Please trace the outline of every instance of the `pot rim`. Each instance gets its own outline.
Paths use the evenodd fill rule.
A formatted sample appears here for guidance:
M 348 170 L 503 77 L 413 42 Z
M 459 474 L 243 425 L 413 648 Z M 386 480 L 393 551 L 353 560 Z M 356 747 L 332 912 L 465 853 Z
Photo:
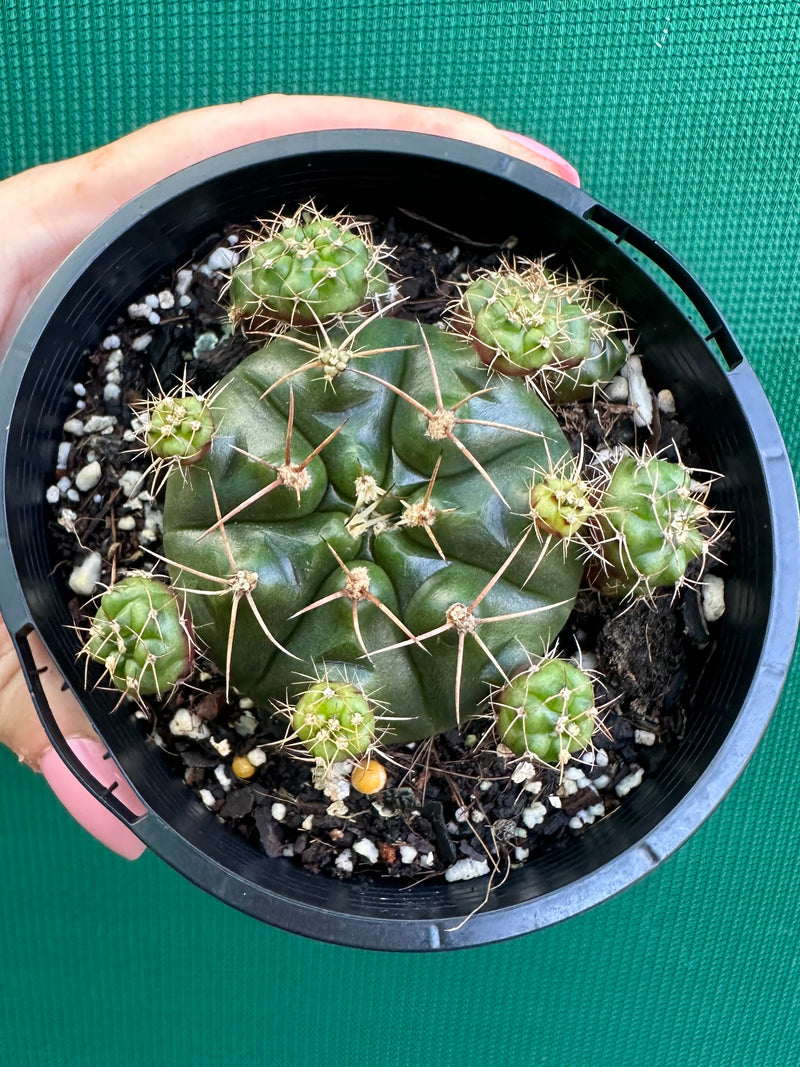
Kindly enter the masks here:
M 185 867 L 178 867 L 190 880 L 237 907 L 286 929 L 307 933 L 308 921 L 298 922 L 299 911 L 316 912 L 314 937 L 331 942 L 381 949 L 416 950 L 477 945 L 539 929 L 583 911 L 617 893 L 645 875 L 675 851 L 713 811 L 733 785 L 755 749 L 777 703 L 793 652 L 800 607 L 800 519 L 789 457 L 762 386 L 725 326 L 723 353 L 731 366 L 726 378 L 747 419 L 755 441 L 769 501 L 773 535 L 773 567 L 770 614 L 758 665 L 736 720 L 708 766 L 680 800 L 645 837 L 591 873 L 545 895 L 512 906 L 477 913 L 454 936 L 451 919 L 376 919 L 275 900 L 255 912 L 247 881 L 236 876 L 241 892 L 220 894 L 218 875 L 199 862 L 192 845 L 151 812 L 139 819 L 127 813 L 126 822 L 160 856 L 166 851 L 180 854 Z M 0 408 L 7 426 L 24 370 L 45 325 L 81 275 L 108 246 L 146 215 L 191 189 L 232 170 L 308 153 L 378 152 L 428 158 L 432 153 L 451 163 L 495 176 L 551 199 L 571 214 L 601 224 L 621 241 L 640 249 L 646 241 L 663 253 L 659 266 L 685 290 L 710 328 L 723 320 L 705 293 L 678 262 L 635 227 L 609 212 L 586 192 L 526 162 L 490 148 L 428 134 L 360 129 L 294 134 L 253 143 L 215 155 L 167 177 L 116 210 L 75 249 L 50 278 L 19 327 L 0 369 Z M 0 596 L 4 614 L 25 665 L 25 636 L 34 626 L 16 571 L 0 577 Z M 61 749 L 59 736 L 36 676 L 27 669 L 28 683 L 52 740 Z M 8 442 L 6 434 L 0 442 L 0 480 L 3 495 L 0 547 L 9 549 L 5 491 Z M 66 760 L 87 786 L 97 785 L 76 767 L 74 758 Z M 120 806 L 101 795 L 105 804 L 121 815 Z

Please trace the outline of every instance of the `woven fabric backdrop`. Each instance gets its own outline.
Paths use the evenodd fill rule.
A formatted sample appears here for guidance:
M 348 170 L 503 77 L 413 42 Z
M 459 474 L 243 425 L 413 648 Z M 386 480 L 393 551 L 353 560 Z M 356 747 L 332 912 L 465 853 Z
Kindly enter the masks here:
M 800 1063 L 797 1028 L 800 1012 L 798 832 L 797 827 L 797 664 L 759 752 L 720 809 L 670 861 L 620 897 L 558 927 L 501 945 L 441 956 L 380 955 L 316 944 L 263 926 L 215 902 L 149 855 L 132 865 L 107 853 L 70 820 L 42 782 L 1 751 L 0 1065 L 156 1067 L 208 1063 L 311 1065 L 437 1063 L 467 1067 L 499 1065 L 719 1065 Z M 796 0 L 705 2 L 686 0 L 346 0 L 338 5 L 312 0 L 50 0 L 4 0 L 0 28 L 0 172 L 7 174 L 101 144 L 145 122 L 185 108 L 271 91 L 345 93 L 454 106 L 546 141 L 577 164 L 588 191 L 654 234 L 686 262 L 715 297 L 764 383 L 794 457 L 800 441 L 797 286 L 800 257 L 800 148 L 798 96 L 800 21 Z

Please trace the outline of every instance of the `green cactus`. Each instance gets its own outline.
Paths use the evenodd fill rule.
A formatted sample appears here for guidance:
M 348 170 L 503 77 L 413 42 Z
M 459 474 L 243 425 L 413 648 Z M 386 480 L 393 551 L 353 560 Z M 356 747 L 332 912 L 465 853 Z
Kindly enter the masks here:
M 343 215 L 330 219 L 321 215 L 310 205 L 304 205 L 289 219 L 279 217 L 252 238 L 245 256 L 232 273 L 228 294 L 233 319 L 275 318 L 296 326 L 313 325 L 361 308 L 372 297 L 384 294 L 389 287 L 381 263 L 382 250 L 374 244 L 367 226 Z
M 710 511 L 705 502 L 709 486 L 694 483 L 691 472 L 685 466 L 647 454 L 643 456 L 626 455 L 616 464 L 598 508 L 598 518 L 604 536 L 601 548 L 604 565 L 594 570 L 593 583 L 605 595 L 616 597 L 636 595 L 651 597 L 656 588 L 663 586 L 678 586 L 683 583 L 688 565 L 692 560 L 707 555 L 716 533 Z
M 164 677 L 152 668 L 167 652 L 136 649 L 138 667 L 122 664 L 119 625 L 94 623 L 88 654 L 103 661 L 114 682 L 129 693 L 162 692 L 186 672 L 185 608 L 208 656 L 234 687 L 267 713 L 277 708 L 291 720 L 293 741 L 315 759 L 362 755 L 375 741 L 375 705 L 381 708 L 381 741 L 407 743 L 440 733 L 482 712 L 493 689 L 503 738 L 509 747 L 557 763 L 589 742 L 594 721 L 591 685 L 576 668 L 547 656 L 574 603 L 586 563 L 604 592 L 650 596 L 658 585 L 682 582 L 688 560 L 708 551 L 708 511 L 685 468 L 650 457 L 625 457 L 603 481 L 569 445 L 544 398 L 579 391 L 609 377 L 625 357 L 616 310 L 590 287 L 561 278 L 538 262 L 520 271 L 486 273 L 466 287 L 461 307 L 475 317 L 431 325 L 390 316 L 391 305 L 374 309 L 368 298 L 382 267 L 365 229 L 348 219 L 325 219 L 306 205 L 289 220 L 278 220 L 233 273 L 229 292 L 236 320 L 283 316 L 288 322 L 222 380 L 209 400 L 186 392 L 151 403 L 146 438 L 157 460 L 170 460 L 164 505 L 164 559 L 182 606 L 170 593 L 147 593 L 132 628 L 176 632 L 173 671 Z M 517 375 L 547 375 L 527 389 Z M 543 707 L 531 712 L 529 737 L 527 705 L 533 694 Z M 540 725 L 556 709 L 555 725 Z
M 215 429 L 208 399 L 189 393 L 182 395 L 169 395 L 154 399 L 146 408 L 148 417 L 144 437 L 146 445 L 157 460 L 174 461 L 187 465 L 200 459 L 209 450 Z
M 328 764 L 365 754 L 376 740 L 376 718 L 370 703 L 361 691 L 350 682 L 337 682 L 325 677 L 309 685 L 289 711 L 293 734 L 313 758 Z
M 505 374 L 528 376 L 545 397 L 551 401 L 566 402 L 589 396 L 597 385 L 610 381 L 626 361 L 626 350 L 618 325 L 621 315 L 609 302 L 598 296 L 589 284 L 560 279 L 541 262 L 531 262 L 519 269 L 509 268 L 488 272 L 467 284 L 457 305 L 452 311 L 453 323 L 471 338 L 482 359 L 493 369 Z
M 150 695 L 164 696 L 179 681 L 189 675 L 193 659 L 193 644 L 190 628 L 176 594 L 164 583 L 145 575 L 133 574 L 115 584 L 102 595 L 99 608 L 91 622 L 82 654 L 104 666 L 111 682 L 124 693 L 136 699 Z
M 562 768 L 573 754 L 583 751 L 589 746 L 596 729 L 598 716 L 591 678 L 571 662 L 558 658 L 547 658 L 514 677 L 493 700 L 499 738 L 517 757 L 534 756 L 545 763 Z
M 229 668 L 231 683 L 263 708 L 282 701 L 307 666 L 338 667 L 386 704 L 386 741 L 408 741 L 440 732 L 475 713 L 489 686 L 517 670 L 525 649 L 542 655 L 561 628 L 574 602 L 582 570 L 575 551 L 542 555 L 528 516 L 529 470 L 568 452 L 556 419 L 537 396 L 510 379 L 487 382 L 487 372 L 468 343 L 454 335 L 410 321 L 378 317 L 355 328 L 355 343 L 342 327 L 326 333 L 309 359 L 309 334 L 278 336 L 242 363 L 221 384 L 213 407 L 223 430 L 207 456 L 167 484 L 163 540 L 173 582 L 182 590 L 213 661 Z M 219 595 L 234 573 L 251 574 L 250 604 L 232 620 L 233 598 Z M 321 371 L 329 345 L 352 355 L 332 382 Z

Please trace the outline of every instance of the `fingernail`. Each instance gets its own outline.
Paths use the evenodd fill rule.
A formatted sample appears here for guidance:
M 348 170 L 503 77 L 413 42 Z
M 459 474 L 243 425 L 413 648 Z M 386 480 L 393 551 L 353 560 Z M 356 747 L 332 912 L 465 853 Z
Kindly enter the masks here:
M 580 188 L 580 177 L 575 167 L 549 147 L 533 139 L 519 133 L 503 130 L 502 134 L 556 165 L 558 175 L 576 186 Z
M 41 758 L 39 768 L 59 800 L 77 822 L 105 846 L 126 859 L 135 860 L 144 852 L 145 846 L 127 826 L 88 791 L 62 760 L 54 748 L 49 748 Z M 114 794 L 135 815 L 145 815 L 146 809 L 130 786 L 124 779 L 114 761 L 108 756 L 105 746 L 93 739 L 74 737 L 67 739 L 69 746 L 89 773 L 106 788 L 117 782 Z

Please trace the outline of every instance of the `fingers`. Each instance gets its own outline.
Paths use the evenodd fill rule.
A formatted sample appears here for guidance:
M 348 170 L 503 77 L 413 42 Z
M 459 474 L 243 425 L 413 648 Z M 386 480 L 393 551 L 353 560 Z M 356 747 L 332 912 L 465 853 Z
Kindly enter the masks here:
M 463 140 L 514 155 L 577 184 L 575 169 L 550 150 L 515 134 L 505 134 L 485 120 L 453 110 L 393 102 L 337 96 L 290 96 L 271 94 L 232 104 L 217 105 L 178 114 L 144 127 L 108 145 L 65 161 L 40 166 L 0 183 L 0 215 L 10 222 L 0 254 L 0 269 L 18 282 L 13 294 L 0 299 L 0 354 L 5 348 L 24 313 L 46 278 L 85 236 L 118 207 L 159 180 L 202 159 L 257 140 L 294 133 L 328 129 L 370 128 L 419 132 Z
M 14 648 L 5 626 L 0 621 L 0 743 L 10 748 L 23 762 L 38 770 L 40 762 L 50 743 L 37 715 Z M 62 689 L 63 680 L 36 634 L 32 633 L 28 638 L 35 663 L 39 669 L 41 682 L 58 724 L 65 737 L 94 738 L 95 734 L 79 704 L 69 689 Z

